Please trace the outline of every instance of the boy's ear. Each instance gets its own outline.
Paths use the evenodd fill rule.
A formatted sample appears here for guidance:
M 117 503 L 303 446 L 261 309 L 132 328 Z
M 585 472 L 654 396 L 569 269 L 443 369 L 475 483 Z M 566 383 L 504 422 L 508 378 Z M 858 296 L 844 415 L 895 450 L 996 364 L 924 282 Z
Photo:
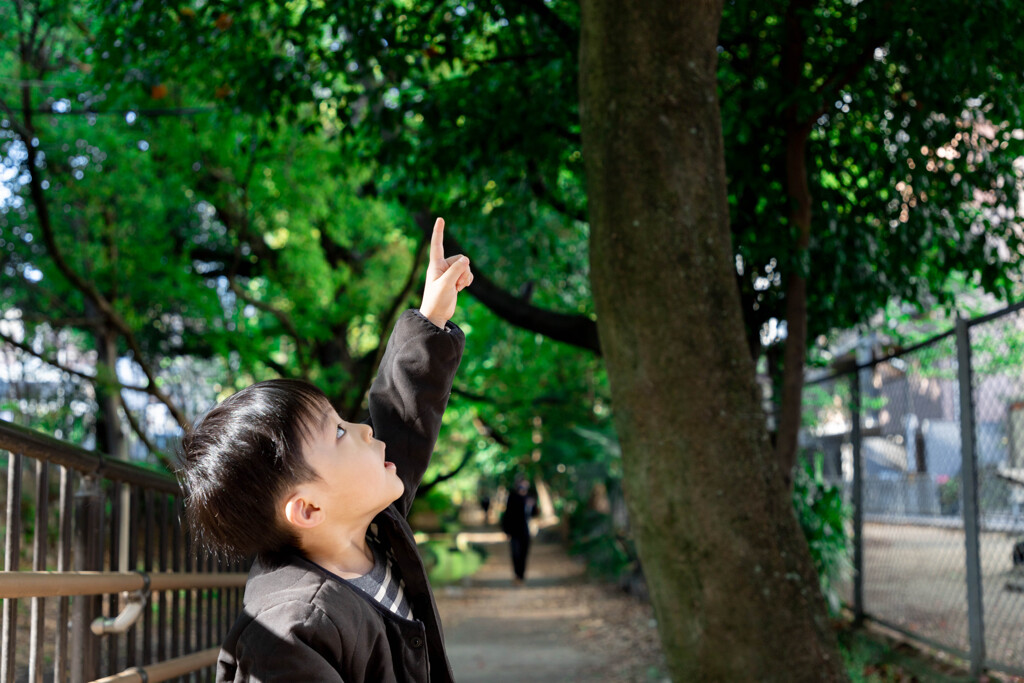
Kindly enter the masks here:
M 283 510 L 286 521 L 301 530 L 314 528 L 324 520 L 325 516 L 322 510 L 303 495 L 303 491 L 294 491 L 285 501 Z

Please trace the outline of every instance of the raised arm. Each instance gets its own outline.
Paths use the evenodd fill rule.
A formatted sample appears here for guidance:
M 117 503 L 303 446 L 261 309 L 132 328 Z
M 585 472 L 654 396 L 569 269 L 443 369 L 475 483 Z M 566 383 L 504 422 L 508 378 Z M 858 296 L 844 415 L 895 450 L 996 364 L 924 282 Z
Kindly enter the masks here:
M 438 218 L 431 243 L 430 260 L 422 305 L 419 311 L 405 311 L 396 324 L 369 395 L 370 420 L 376 437 L 387 443 L 387 459 L 396 464 L 398 474 L 405 484 L 405 492 L 395 506 L 406 515 L 430 460 L 465 343 L 463 332 L 449 320 L 455 309 L 458 292 L 473 281 L 467 258 L 458 256 L 445 259 L 442 246 L 444 222 Z

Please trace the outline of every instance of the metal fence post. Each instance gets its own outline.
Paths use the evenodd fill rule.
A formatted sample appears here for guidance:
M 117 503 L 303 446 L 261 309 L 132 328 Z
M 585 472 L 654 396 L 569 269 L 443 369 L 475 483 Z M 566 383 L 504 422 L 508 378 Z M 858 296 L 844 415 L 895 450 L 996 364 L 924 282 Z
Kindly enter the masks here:
M 861 416 L 860 371 L 855 371 L 851 378 L 851 429 L 853 480 L 853 580 L 854 624 L 859 626 L 864 621 L 863 532 L 863 482 Z
M 963 518 L 965 535 L 968 617 L 971 674 L 976 677 L 981 674 L 986 655 L 985 649 L 979 538 L 979 515 L 974 420 L 974 408 L 971 363 L 970 328 L 969 320 L 957 317 L 956 326 L 962 455 L 962 470 Z

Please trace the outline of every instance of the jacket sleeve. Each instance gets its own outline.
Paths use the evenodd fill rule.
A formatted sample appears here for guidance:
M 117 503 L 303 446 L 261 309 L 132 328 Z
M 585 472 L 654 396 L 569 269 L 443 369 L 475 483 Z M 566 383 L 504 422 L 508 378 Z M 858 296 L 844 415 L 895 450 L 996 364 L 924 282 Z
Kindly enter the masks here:
M 405 493 L 395 504 L 400 514 L 407 515 L 429 461 L 440 430 L 442 418 L 465 344 L 464 332 L 450 322 L 441 330 L 416 310 L 407 310 L 397 321 L 380 365 L 378 375 L 369 392 L 369 413 L 375 436 L 386 443 L 386 458 L 397 466 L 397 472 L 405 484 Z
M 249 622 L 229 649 L 222 649 L 218 661 L 216 682 L 249 683 L 321 682 L 328 683 L 345 683 L 336 666 L 341 660 L 342 643 L 336 627 L 324 613 L 312 605 L 300 603 L 285 603 L 275 607 Z

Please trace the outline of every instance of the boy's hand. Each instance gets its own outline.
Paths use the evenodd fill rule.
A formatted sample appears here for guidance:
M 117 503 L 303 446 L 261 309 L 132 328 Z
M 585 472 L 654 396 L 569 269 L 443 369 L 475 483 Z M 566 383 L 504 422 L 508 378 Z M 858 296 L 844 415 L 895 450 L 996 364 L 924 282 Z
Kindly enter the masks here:
M 420 312 L 439 328 L 443 328 L 455 311 L 457 299 L 457 293 L 472 283 L 473 277 L 468 257 L 460 255 L 445 258 L 443 245 L 444 223 L 443 218 L 438 218 L 435 223 L 431 239 L 429 260 L 423 297 Z

